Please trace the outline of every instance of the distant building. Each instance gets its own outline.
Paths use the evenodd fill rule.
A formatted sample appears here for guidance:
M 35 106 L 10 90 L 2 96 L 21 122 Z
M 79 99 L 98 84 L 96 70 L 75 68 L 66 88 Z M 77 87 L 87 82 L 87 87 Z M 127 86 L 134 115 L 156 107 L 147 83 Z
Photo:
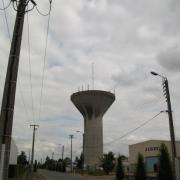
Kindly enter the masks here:
M 148 174 L 150 174 L 155 175 L 157 171 L 158 159 L 160 146 L 163 142 L 167 147 L 171 158 L 172 157 L 171 148 L 171 143 L 170 141 L 158 140 L 148 140 L 150 141 L 146 141 L 135 144 L 129 145 L 129 157 L 130 171 L 132 174 L 135 170 L 135 169 L 137 162 L 138 153 L 141 153 L 144 157 L 145 162 L 146 166 L 146 170 Z M 178 161 L 180 164 L 180 141 L 176 141 L 176 145 Z

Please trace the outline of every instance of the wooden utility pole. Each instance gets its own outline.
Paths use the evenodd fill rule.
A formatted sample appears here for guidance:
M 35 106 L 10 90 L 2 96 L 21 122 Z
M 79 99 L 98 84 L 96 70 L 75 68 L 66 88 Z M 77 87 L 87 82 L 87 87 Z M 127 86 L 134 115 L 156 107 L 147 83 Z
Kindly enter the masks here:
M 22 35 L 23 29 L 24 19 L 27 2 L 27 0 L 19 0 L 19 3 L 17 8 L 17 12 L 15 24 L 14 29 L 9 58 L 7 70 L 5 83 L 2 102 L 0 120 L 0 161 L 2 166 L 1 169 L 0 179 L 5 180 L 9 179 L 8 178 L 8 174 L 9 160 L 10 155 L 11 137 L 12 132 L 13 116 L 15 99 L 16 87 L 17 78 L 19 61 L 21 44 Z
M 30 127 L 33 127 L 33 134 L 32 147 L 31 160 L 31 172 L 33 172 L 33 168 L 34 156 L 34 149 L 35 137 L 35 133 L 37 129 L 38 127 L 39 129 L 39 125 L 37 125 L 33 124 L 35 125 L 30 125 Z

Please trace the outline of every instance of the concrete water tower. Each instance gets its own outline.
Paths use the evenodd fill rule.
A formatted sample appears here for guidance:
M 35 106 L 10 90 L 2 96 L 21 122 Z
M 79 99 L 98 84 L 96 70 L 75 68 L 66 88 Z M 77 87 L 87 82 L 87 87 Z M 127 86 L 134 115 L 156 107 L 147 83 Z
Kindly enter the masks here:
M 103 91 L 97 90 L 88 90 L 86 91 L 81 91 L 74 93 L 71 95 L 71 99 L 74 104 L 83 116 L 84 118 L 84 164 L 90 167 L 94 168 L 94 167 L 99 165 L 100 161 L 101 156 L 102 158 L 103 152 L 103 125 L 102 120 L 103 116 L 108 109 L 114 101 L 115 99 L 115 95 L 110 92 Z

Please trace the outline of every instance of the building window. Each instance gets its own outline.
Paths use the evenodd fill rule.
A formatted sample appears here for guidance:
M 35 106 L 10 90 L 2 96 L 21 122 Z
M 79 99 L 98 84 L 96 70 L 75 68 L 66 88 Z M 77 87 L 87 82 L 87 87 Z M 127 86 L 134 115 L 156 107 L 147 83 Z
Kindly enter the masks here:
M 154 172 L 157 172 L 158 171 L 158 167 L 157 164 L 154 164 L 153 169 L 154 167 Z

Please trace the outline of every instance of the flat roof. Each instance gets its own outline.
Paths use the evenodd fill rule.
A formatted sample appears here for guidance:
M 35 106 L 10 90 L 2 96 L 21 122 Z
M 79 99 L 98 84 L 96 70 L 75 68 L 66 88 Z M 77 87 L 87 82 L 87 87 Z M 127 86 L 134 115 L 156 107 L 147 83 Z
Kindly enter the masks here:
M 155 139 L 157 140 L 153 139 L 152 140 L 148 140 L 139 142 L 137 143 L 132 144 L 128 145 L 131 146 L 145 143 L 152 142 L 152 141 L 157 142 L 170 142 L 170 140 L 159 140 Z M 178 142 L 180 142 L 180 140 L 176 140 L 176 144 Z

